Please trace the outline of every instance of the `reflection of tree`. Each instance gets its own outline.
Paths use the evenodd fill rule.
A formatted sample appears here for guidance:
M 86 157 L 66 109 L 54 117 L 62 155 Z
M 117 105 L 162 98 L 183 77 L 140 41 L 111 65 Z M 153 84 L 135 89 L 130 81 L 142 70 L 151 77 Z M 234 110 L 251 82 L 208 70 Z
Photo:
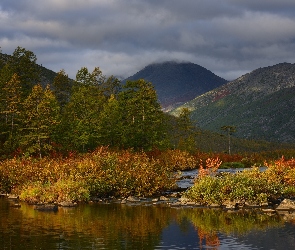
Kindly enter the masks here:
M 211 248 L 209 249 L 217 250 L 220 245 L 220 242 L 218 236 L 216 232 L 205 232 L 201 229 L 199 229 L 198 232 L 199 239 L 200 245 L 200 249 L 203 249 L 203 240 L 206 247 L 207 246 Z
M 74 249 L 78 248 L 82 250 L 91 246 L 95 249 L 154 249 L 156 245 L 159 245 L 162 230 L 166 227 L 176 211 L 168 208 L 164 208 L 145 206 L 134 206 L 114 204 L 102 205 L 97 204 L 89 205 L 80 205 L 76 208 L 59 208 L 58 213 L 49 213 L 39 212 L 33 209 L 34 208 L 23 203 L 20 209 L 9 208 L 8 216 L 0 222 L 1 229 L 0 238 L 5 240 L 6 243 L 0 243 L 0 249 L 9 249 L 10 243 L 14 246 L 21 245 L 23 241 L 31 235 L 31 240 L 27 242 L 24 248 L 29 249 L 35 248 L 42 249 L 56 249 L 59 245 L 58 249 L 69 248 Z M 13 236 L 12 232 L 16 233 Z
M 275 216 L 269 216 L 265 214 L 258 213 L 255 211 L 250 210 L 248 211 L 238 211 L 231 213 L 224 211 L 216 209 L 203 209 L 200 208 L 192 210 L 181 210 L 181 212 L 178 219 L 185 218 L 190 220 L 196 229 L 199 237 L 200 249 L 202 249 L 203 245 L 210 247 L 210 249 L 217 249 L 220 244 L 218 234 L 221 233 L 228 235 L 234 235 L 232 234 L 242 235 L 246 234 L 250 232 L 264 230 L 270 228 L 276 227 L 283 226 L 283 221 L 281 221 L 279 217 Z
M 97 249 L 153 249 L 159 245 L 162 232 L 165 227 L 173 220 L 177 221 L 181 231 L 185 232 L 189 230 L 190 223 L 192 223 L 196 230 L 199 237 L 200 249 L 204 248 L 217 249 L 220 244 L 218 236 L 221 234 L 230 235 L 243 235 L 248 233 L 275 227 L 283 226 L 284 222 L 277 216 L 270 216 L 252 211 L 240 211 L 229 213 L 221 210 L 205 209 L 172 209 L 167 207 L 147 206 L 135 206 L 115 204 L 94 204 L 85 205 L 81 204 L 75 208 L 59 208 L 58 213 L 45 213 L 34 210 L 33 207 L 22 203 L 22 207 L 18 209 L 10 207 L 9 203 L 0 201 L 0 212 L 1 216 L 0 225 L 0 249 L 15 249 L 21 245 L 25 249 L 84 249 L 88 248 Z M 8 211 L 4 213 L 1 211 Z

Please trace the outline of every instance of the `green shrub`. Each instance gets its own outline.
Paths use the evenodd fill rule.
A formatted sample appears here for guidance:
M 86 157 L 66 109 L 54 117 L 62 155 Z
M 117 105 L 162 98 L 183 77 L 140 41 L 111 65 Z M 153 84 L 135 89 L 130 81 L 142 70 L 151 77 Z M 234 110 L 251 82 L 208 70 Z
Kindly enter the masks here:
M 191 188 L 187 190 L 186 195 L 189 198 L 203 204 L 210 204 L 214 203 L 221 204 L 228 200 L 243 202 L 248 201 L 258 203 L 265 203 L 271 198 L 276 198 L 282 196 L 289 196 L 294 194 L 295 187 L 286 184 L 282 181 L 281 176 L 273 177 L 273 168 L 264 172 L 260 172 L 258 168 L 253 168 L 250 170 L 246 170 L 242 172 L 234 174 L 230 173 L 223 174 L 221 177 L 209 176 L 200 177 L 196 179 L 194 184 Z

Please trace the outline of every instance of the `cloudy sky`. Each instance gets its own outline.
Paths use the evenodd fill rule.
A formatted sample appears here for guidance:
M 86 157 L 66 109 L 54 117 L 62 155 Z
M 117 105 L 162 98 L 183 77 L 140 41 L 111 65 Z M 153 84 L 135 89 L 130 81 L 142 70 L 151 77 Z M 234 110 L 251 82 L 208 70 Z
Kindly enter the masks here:
M 23 47 L 36 53 L 38 63 L 57 72 L 63 68 L 72 79 L 81 67 L 87 67 L 91 70 L 98 65 L 104 74 L 125 77 L 132 75 L 150 63 L 172 60 L 193 62 L 206 68 L 227 80 L 231 80 L 260 67 L 270 66 L 282 62 L 295 63 L 295 0 L 289 0 L 45 0 L 0 0 L 0 46 L 3 53 L 12 54 L 17 46 Z

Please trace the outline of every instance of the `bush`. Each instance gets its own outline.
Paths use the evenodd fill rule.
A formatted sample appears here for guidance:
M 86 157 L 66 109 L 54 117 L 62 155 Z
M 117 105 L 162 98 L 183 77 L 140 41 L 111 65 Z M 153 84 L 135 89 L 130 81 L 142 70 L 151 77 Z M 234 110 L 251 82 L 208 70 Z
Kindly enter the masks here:
M 295 187 L 294 183 L 295 179 L 295 174 L 293 162 L 276 161 L 272 166 L 271 164 L 265 172 L 260 172 L 256 166 L 249 170 L 245 170 L 242 172 L 234 174 L 228 173 L 224 174 L 220 177 L 208 174 L 199 175 L 194 184 L 186 193 L 186 196 L 191 199 L 203 204 L 209 204 L 216 203 L 220 205 L 229 200 L 243 202 L 248 201 L 258 203 L 264 203 L 271 199 L 275 199 L 279 197 L 290 197 L 295 195 Z
M 149 157 L 144 153 L 132 152 L 131 150 L 119 151 L 111 151 L 106 147 L 98 148 L 95 152 L 73 158 L 59 159 L 50 159 L 46 158 L 38 160 L 34 159 L 11 159 L 0 163 L 1 190 L 19 195 L 21 199 L 31 202 L 76 201 L 87 201 L 92 196 L 108 196 L 112 195 L 117 196 L 140 195 L 147 196 L 155 194 L 171 188 L 175 186 L 175 180 L 173 172 L 169 166 L 161 164 L 159 160 Z

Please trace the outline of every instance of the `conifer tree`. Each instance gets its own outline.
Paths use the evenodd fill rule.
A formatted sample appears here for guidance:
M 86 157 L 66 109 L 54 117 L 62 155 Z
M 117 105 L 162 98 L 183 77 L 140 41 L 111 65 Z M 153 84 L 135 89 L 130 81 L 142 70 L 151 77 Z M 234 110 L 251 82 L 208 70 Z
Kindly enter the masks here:
M 4 134 L 5 138 L 4 148 L 11 152 L 16 147 L 17 141 L 17 134 L 19 127 L 20 123 L 21 103 L 21 90 L 20 81 L 18 75 L 14 74 L 9 82 L 8 81 L 2 89 L 2 100 L 1 98 L 2 105 L 1 110 L 2 122 L 4 123 L 2 127 L 2 134 Z
M 131 147 L 138 149 L 150 150 L 154 147 L 159 147 L 164 140 L 163 121 L 164 116 L 157 98 L 156 92 L 152 84 L 141 79 L 136 81 L 127 81 L 126 85 L 124 85 L 119 95 L 119 103 L 121 108 L 121 112 L 123 116 L 122 141 L 125 147 Z
M 54 95 L 48 85 L 44 90 L 39 83 L 33 87 L 32 91 L 29 95 L 24 102 L 23 121 L 24 125 L 23 130 L 23 135 L 21 143 L 23 148 L 26 153 L 31 154 L 37 154 L 40 158 L 46 153 L 53 149 L 51 140 L 53 136 L 54 130 L 59 122 L 59 106 L 57 101 Z
M 72 83 L 68 76 L 63 69 L 59 71 L 54 79 L 53 84 L 53 91 L 59 104 L 60 104 L 61 110 L 65 107 L 66 103 L 68 103 L 70 99 L 72 84 Z
M 196 148 L 196 127 L 193 123 L 190 117 L 191 113 L 188 108 L 183 108 L 180 113 L 179 117 L 177 118 L 176 129 L 176 142 L 177 148 L 188 151 L 194 151 Z
M 115 95 L 111 95 L 108 101 L 105 103 L 102 111 L 100 117 L 99 129 L 100 141 L 103 145 L 114 147 L 121 147 L 122 135 L 122 127 L 123 125 L 121 109 L 120 105 L 118 101 L 115 97 Z
M 35 54 L 33 52 L 21 47 L 17 47 L 8 61 L 6 71 L 11 73 L 10 74 L 10 79 L 15 72 L 20 78 L 20 80 L 22 88 L 23 98 L 27 97 L 29 93 L 30 93 L 33 86 L 39 82 L 40 82 L 40 71 L 37 64 L 36 65 L 37 58 Z
M 102 111 L 106 99 L 100 87 L 100 82 L 104 79 L 99 68 L 95 68 L 91 74 L 85 66 L 77 72 L 75 83 L 69 103 L 66 105 L 62 123 L 62 127 L 66 129 L 63 138 L 63 142 L 67 145 L 64 147 L 74 150 L 83 151 L 93 149 L 99 145 L 99 132 L 100 114 Z

